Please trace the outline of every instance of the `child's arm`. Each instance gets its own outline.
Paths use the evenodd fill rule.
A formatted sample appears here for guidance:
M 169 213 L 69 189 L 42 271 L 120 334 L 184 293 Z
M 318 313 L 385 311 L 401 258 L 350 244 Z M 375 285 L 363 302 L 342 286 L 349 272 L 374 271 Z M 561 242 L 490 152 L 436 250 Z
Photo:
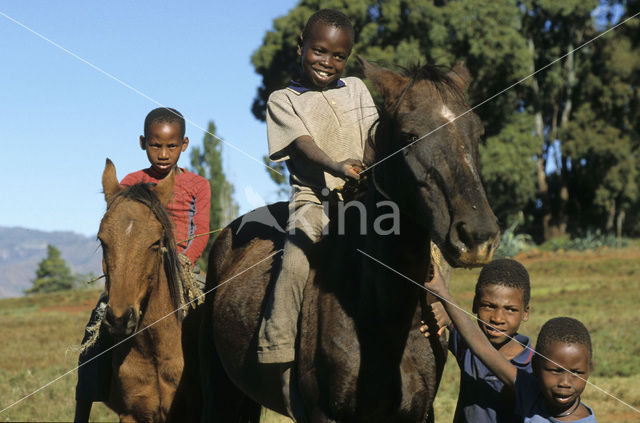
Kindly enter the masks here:
M 489 341 L 481 331 L 477 324 L 467 317 L 465 313 L 457 304 L 451 295 L 443 280 L 436 266 L 434 266 L 434 278 L 429 283 L 425 284 L 426 288 L 430 290 L 440 298 L 445 309 L 459 333 L 466 342 L 474 354 L 508 387 L 513 387 L 517 371 L 516 367 L 511 364 L 500 352 L 493 347 Z
M 201 235 L 210 231 L 209 223 L 210 213 L 211 191 L 209 181 L 203 178 L 194 178 L 193 186 L 195 205 L 195 213 L 193 217 L 193 223 L 195 226 L 194 234 L 195 238 L 188 242 L 188 247 L 183 251 L 189 258 L 192 265 L 195 265 L 197 260 L 202 254 L 207 244 L 210 235 Z
M 300 163 L 305 162 L 316 166 L 327 172 L 339 177 L 347 178 L 359 179 L 359 172 L 363 169 L 363 165 L 361 161 L 353 159 L 349 159 L 337 162 L 332 159 L 322 150 L 321 150 L 310 136 L 306 135 L 297 138 L 290 144 L 288 152 L 293 161 Z

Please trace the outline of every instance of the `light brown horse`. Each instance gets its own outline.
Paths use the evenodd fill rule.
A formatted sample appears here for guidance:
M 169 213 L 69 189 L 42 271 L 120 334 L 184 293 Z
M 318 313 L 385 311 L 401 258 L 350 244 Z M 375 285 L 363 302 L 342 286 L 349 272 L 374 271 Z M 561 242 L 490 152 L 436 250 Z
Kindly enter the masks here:
M 124 189 L 119 185 L 114 165 L 108 158 L 102 179 L 107 206 L 107 210 L 101 222 L 98 235 L 103 251 L 103 266 L 106 277 L 105 288 L 109 298 L 103 323 L 116 341 L 125 340 L 112 350 L 112 375 L 107 405 L 119 415 L 121 421 L 153 422 L 174 421 L 198 421 L 200 417 L 200 389 L 197 372 L 197 351 L 189 331 L 197 327 L 197 313 L 191 312 L 184 320 L 180 311 L 175 312 L 183 304 L 181 286 L 178 279 L 178 264 L 170 219 L 165 207 L 173 192 L 174 178 L 173 171 L 153 189 L 150 184 L 138 184 Z M 183 359 L 183 346 L 185 358 L 195 351 L 194 362 Z
M 430 242 L 434 240 L 451 265 L 471 267 L 489 262 L 499 240 L 499 230 L 478 175 L 478 144 L 484 131 L 479 118 L 469 111 L 463 96 L 471 77 L 462 63 L 447 73 L 429 65 L 403 75 L 370 64 L 360 59 L 367 77 L 385 100 L 374 142 L 364 150 L 370 188 L 359 198 L 366 212 L 364 218 L 355 206 L 343 216 L 333 216 L 329 235 L 323 238 L 309 255 L 311 270 L 304 294 L 297 341 L 295 375 L 309 422 L 433 422 L 432 406 L 446 357 L 446 347 L 431 326 L 431 337 L 425 341 L 418 329 L 428 303 L 424 291 L 403 276 L 420 283 L 428 279 L 430 268 Z M 284 403 L 275 366 L 257 363 L 257 335 L 266 298 L 279 265 L 279 255 L 267 258 L 282 247 L 284 236 L 275 226 L 260 224 L 261 216 L 272 215 L 282 228 L 287 217 L 286 204 L 280 203 L 254 213 L 257 219 L 238 219 L 220 234 L 210 254 L 207 289 L 218 288 L 206 299 L 201 334 L 201 365 L 204 371 L 206 421 L 256 421 L 257 403 L 284 414 Z M 389 207 L 380 206 L 385 200 L 398 206 L 398 232 L 390 232 Z M 360 234 L 360 219 L 365 219 L 366 234 Z M 335 230 L 343 219 L 345 235 Z

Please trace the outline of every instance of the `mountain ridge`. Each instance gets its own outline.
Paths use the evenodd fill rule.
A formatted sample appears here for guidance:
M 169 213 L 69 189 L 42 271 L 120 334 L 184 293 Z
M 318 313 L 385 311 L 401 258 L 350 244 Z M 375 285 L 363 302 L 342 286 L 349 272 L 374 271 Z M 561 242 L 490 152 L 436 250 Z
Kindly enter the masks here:
M 47 244 L 52 244 L 61 251 L 61 255 L 74 274 L 84 274 L 93 273 L 97 275 L 102 274 L 102 255 L 99 243 L 95 237 L 89 237 L 70 231 L 44 231 L 20 227 L 0 226 L 0 298 L 24 296 L 24 291 L 32 286 L 31 280 L 35 278 L 35 272 L 40 261 L 46 257 L 47 249 Z

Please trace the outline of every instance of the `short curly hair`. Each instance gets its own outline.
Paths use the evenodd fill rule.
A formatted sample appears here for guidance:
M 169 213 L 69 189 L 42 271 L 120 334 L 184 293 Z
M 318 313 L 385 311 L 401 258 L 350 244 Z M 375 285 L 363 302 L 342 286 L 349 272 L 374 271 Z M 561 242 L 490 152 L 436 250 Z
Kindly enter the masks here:
M 177 122 L 179 125 L 181 133 L 181 138 L 184 138 L 185 132 L 185 120 L 182 114 L 177 110 L 173 108 L 164 107 L 160 107 L 152 110 L 147 115 L 144 122 L 144 137 L 147 138 L 149 129 L 152 123 L 157 122 L 172 123 Z
M 523 294 L 523 301 L 526 308 L 529 304 L 530 298 L 530 278 L 528 273 L 524 266 L 515 260 L 509 259 L 496 259 L 483 267 L 479 275 L 475 290 L 476 299 L 478 298 L 482 289 L 487 286 L 496 285 L 510 287 L 520 289 Z
M 549 320 L 543 325 L 539 333 L 535 349 L 541 355 L 546 356 L 548 352 L 550 345 L 557 342 L 568 344 L 577 344 L 585 346 L 589 353 L 589 362 L 592 358 L 592 348 L 590 335 L 583 323 L 576 319 L 568 317 L 557 317 Z
M 352 23 L 346 15 L 336 10 L 330 9 L 323 9 L 314 13 L 307 21 L 302 33 L 301 42 L 302 43 L 311 38 L 312 32 L 316 24 L 320 23 L 325 25 L 330 26 L 347 31 L 349 33 L 352 43 L 355 41 L 355 31 Z

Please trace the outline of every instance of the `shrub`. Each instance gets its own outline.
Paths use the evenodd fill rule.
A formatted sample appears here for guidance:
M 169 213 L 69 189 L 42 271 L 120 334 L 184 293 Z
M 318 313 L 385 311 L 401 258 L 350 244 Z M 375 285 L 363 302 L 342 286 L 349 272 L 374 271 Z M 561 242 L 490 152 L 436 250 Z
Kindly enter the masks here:
M 494 255 L 497 258 L 511 258 L 522 252 L 526 251 L 532 247 L 533 243 L 532 237 L 525 233 L 521 233 L 517 234 L 515 233 L 518 223 L 516 222 L 503 232 L 499 246 Z

